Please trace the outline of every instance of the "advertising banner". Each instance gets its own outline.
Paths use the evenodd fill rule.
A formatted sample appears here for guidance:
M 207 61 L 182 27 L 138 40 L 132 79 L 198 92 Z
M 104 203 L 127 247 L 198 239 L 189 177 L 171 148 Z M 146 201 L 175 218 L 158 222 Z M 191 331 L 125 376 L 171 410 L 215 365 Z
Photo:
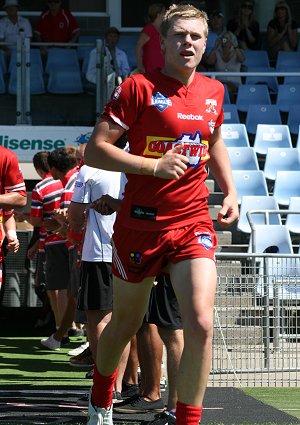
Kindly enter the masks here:
M 88 141 L 92 133 L 93 127 L 78 127 L 48 126 L 35 126 L 17 125 L 15 126 L 0 126 L 0 146 L 3 146 L 13 151 L 18 156 L 19 162 L 32 162 L 32 158 L 36 152 L 47 150 L 51 151 L 55 149 L 67 146 L 77 146 Z

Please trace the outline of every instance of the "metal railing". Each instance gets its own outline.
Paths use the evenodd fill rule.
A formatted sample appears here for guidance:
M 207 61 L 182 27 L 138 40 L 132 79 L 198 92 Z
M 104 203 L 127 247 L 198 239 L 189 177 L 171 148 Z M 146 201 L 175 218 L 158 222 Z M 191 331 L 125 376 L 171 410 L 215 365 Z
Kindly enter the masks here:
M 300 370 L 300 274 L 278 276 L 275 263 L 271 275 L 259 266 L 266 258 L 271 257 L 281 260 L 281 266 L 286 256 L 274 254 L 217 253 L 218 281 L 215 304 L 215 326 L 213 344 L 213 358 L 212 369 L 209 381 L 209 386 L 275 386 L 282 387 L 286 386 L 295 387 L 299 386 Z M 283 294 L 283 284 L 289 286 L 293 295 L 289 297 Z M 276 299 L 269 297 L 269 288 L 272 284 L 274 291 L 278 294 Z M 295 254 L 294 258 L 300 266 L 300 256 Z

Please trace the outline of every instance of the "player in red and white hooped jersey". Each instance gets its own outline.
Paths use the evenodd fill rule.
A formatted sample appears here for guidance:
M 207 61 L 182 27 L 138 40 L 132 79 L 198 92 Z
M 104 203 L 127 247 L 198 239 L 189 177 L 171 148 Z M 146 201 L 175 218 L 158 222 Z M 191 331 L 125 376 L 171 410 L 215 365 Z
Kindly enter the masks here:
M 233 181 L 229 157 L 221 133 L 223 110 L 224 86 L 219 82 L 198 74 L 196 70 L 205 51 L 208 28 L 208 21 L 206 13 L 188 4 L 174 4 L 166 11 L 161 24 L 161 43 L 165 58 L 165 64 L 162 70 L 127 78 L 115 91 L 100 120 L 96 125 L 85 152 L 85 161 L 87 165 L 108 170 L 125 172 L 128 178 L 123 201 L 114 226 L 113 243 L 113 273 L 114 277 L 112 318 L 102 333 L 99 343 L 88 412 L 90 425 L 103 422 L 112 425 L 112 391 L 117 372 L 120 354 L 141 325 L 148 303 L 149 295 L 156 276 L 162 271 L 168 272 L 180 307 L 184 336 L 184 347 L 177 379 L 176 425 L 198 425 L 201 417 L 203 399 L 211 366 L 214 298 L 217 278 L 214 254 L 217 242 L 211 218 L 208 213 L 208 191 L 205 184 L 207 164 L 225 195 L 217 220 L 221 226 L 228 227 L 238 219 L 237 193 Z M 113 144 L 126 130 L 130 149 L 129 153 L 120 150 Z

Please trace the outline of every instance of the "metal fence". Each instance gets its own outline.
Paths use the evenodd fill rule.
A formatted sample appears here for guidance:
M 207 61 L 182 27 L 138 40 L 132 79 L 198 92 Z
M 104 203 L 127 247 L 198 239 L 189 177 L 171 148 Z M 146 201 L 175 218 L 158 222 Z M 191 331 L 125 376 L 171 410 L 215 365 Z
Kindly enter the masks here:
M 215 305 L 215 327 L 214 331 L 212 372 L 209 381 L 209 386 L 258 386 L 295 387 L 299 386 L 300 370 L 300 257 L 291 255 L 266 254 L 254 255 L 232 253 L 224 254 L 220 253 L 217 258 L 218 276 L 218 282 Z M 283 270 L 290 270 L 286 274 Z

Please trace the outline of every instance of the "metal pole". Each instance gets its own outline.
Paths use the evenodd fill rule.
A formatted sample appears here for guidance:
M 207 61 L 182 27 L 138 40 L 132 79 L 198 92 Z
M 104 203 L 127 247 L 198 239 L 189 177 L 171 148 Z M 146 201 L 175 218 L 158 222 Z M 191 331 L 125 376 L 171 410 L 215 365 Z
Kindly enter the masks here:
M 30 46 L 30 39 L 25 37 L 23 46 L 24 52 L 25 62 L 25 66 L 23 66 L 24 70 L 24 85 L 23 83 L 24 91 L 24 100 L 25 120 L 24 124 L 32 124 L 31 115 L 30 100 L 30 79 L 31 67 Z
M 23 123 L 23 119 L 22 94 L 22 38 L 18 36 L 17 41 L 16 55 L 17 81 L 16 102 L 16 122 L 17 124 L 21 124 Z

